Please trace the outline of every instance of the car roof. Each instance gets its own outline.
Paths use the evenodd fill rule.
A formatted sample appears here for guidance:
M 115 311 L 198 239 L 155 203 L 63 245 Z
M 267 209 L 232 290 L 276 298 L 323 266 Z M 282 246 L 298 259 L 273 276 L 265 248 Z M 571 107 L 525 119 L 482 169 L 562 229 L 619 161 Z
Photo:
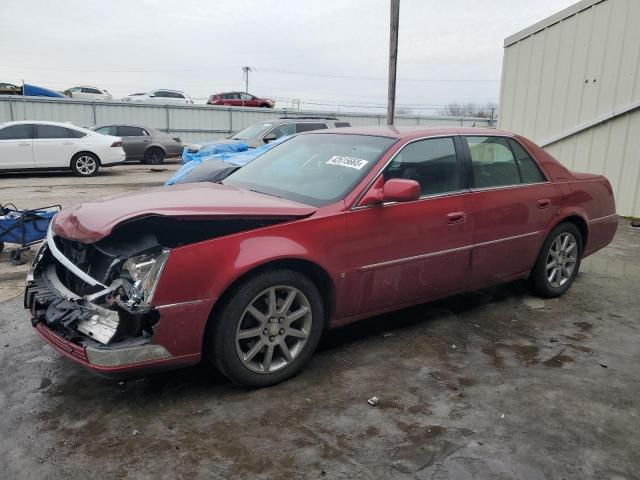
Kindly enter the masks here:
M 132 124 L 118 123 L 108 123 L 106 124 L 99 124 L 95 125 L 91 128 L 114 127 L 121 127 L 119 126 L 132 127 L 141 128 L 145 129 L 154 130 L 154 128 L 141 125 Z
M 171 92 L 184 94 L 184 92 L 182 91 L 171 89 L 162 88 L 158 88 L 151 90 L 146 93 L 157 91 L 166 91 Z
M 324 117 L 312 118 L 308 117 L 302 118 L 291 117 L 289 118 L 280 118 L 272 120 L 268 120 L 263 122 L 258 123 L 270 123 L 274 124 L 291 123 L 311 123 L 338 122 L 343 122 L 342 120 L 336 119 L 329 119 Z
M 14 125 L 29 124 L 48 125 L 59 126 L 69 128 L 86 132 L 92 133 L 91 129 L 75 125 L 69 122 L 55 122 L 51 121 L 29 120 L 25 120 L 23 121 L 13 121 L 2 123 L 0 123 L 0 126 L 5 127 Z
M 310 131 L 302 134 L 314 134 L 335 133 L 361 135 L 380 136 L 399 139 L 410 138 L 417 138 L 425 136 L 467 135 L 507 136 L 512 137 L 512 133 L 490 128 L 464 127 L 432 127 L 410 126 L 373 126 L 371 127 L 345 127 L 337 129 Z

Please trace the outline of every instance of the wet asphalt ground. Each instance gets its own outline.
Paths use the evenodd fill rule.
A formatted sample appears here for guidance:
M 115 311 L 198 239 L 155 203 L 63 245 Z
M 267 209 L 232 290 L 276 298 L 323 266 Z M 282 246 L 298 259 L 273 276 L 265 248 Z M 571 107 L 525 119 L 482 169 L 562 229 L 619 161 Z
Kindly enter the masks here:
M 165 373 L 124 381 L 99 378 L 61 357 L 35 335 L 17 297 L 0 304 L 0 477 L 8 479 L 146 479 L 275 478 L 300 479 L 373 478 L 422 479 L 640 479 L 640 231 L 622 219 L 614 244 L 585 261 L 573 288 L 559 300 L 542 300 L 529 295 L 523 282 L 468 294 L 367 320 L 326 334 L 314 359 L 305 371 L 293 379 L 275 387 L 251 391 L 240 389 L 203 367 Z M 380 401 L 371 407 L 366 400 L 375 395 Z

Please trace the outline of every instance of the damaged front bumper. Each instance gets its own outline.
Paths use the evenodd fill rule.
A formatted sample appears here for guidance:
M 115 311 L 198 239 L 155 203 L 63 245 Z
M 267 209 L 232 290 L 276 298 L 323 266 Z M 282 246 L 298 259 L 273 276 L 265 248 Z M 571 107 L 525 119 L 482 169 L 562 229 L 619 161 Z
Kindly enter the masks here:
M 79 276 L 76 267 L 65 257 L 59 258 L 62 254 L 55 244 L 50 248 L 48 239 L 37 253 L 27 279 L 23 306 L 31 312 L 33 325 L 37 333 L 48 343 L 65 356 L 95 371 L 103 373 L 116 373 L 137 368 L 151 367 L 155 364 L 171 363 L 175 358 L 166 347 L 155 342 L 154 337 L 160 318 L 158 311 L 149 305 L 142 305 L 138 309 L 119 301 L 117 292 L 122 288 L 122 282 L 116 280 L 107 287 L 83 272 Z M 80 295 L 69 289 L 61 278 L 61 272 L 69 272 L 79 277 L 94 289 L 91 293 Z

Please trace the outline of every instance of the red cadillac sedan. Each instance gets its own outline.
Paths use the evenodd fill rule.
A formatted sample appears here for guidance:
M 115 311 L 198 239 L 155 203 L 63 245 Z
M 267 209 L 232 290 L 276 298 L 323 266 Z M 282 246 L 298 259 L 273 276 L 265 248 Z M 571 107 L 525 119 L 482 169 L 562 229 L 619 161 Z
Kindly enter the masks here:
M 517 135 L 494 130 L 384 127 L 316 131 L 295 135 L 218 183 L 197 183 L 143 190 L 133 194 L 67 208 L 56 216 L 29 272 L 24 302 L 36 332 L 59 352 L 94 371 L 111 374 L 191 365 L 206 359 L 237 384 L 254 387 L 275 384 L 295 374 L 310 360 L 323 331 L 366 317 L 455 294 L 517 279 L 528 279 L 535 292 L 545 297 L 558 297 L 573 284 L 582 259 L 607 245 L 615 235 L 617 219 L 611 185 L 603 176 L 571 172 L 530 141 Z

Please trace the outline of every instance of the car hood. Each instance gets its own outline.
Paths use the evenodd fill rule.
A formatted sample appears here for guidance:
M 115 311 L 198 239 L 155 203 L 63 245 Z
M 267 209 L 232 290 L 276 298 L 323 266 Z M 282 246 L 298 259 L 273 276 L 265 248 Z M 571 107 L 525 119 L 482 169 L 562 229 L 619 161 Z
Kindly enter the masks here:
M 311 215 L 316 211 L 315 207 L 255 192 L 224 185 L 208 183 L 198 183 L 146 189 L 138 193 L 123 195 L 99 201 L 89 202 L 63 209 L 53 220 L 53 234 L 85 243 L 93 243 L 109 235 L 117 225 L 130 220 L 150 216 L 165 216 L 183 218 L 263 218 L 298 218 Z

